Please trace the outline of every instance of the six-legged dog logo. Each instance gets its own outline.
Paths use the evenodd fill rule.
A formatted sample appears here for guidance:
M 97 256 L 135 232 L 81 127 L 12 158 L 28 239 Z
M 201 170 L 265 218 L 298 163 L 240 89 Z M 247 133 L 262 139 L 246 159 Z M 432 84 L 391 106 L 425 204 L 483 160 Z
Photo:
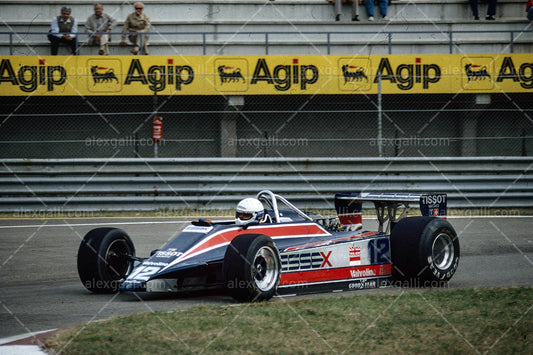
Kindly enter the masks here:
M 115 76 L 113 68 L 102 67 L 96 66 L 91 66 L 91 72 L 94 82 L 94 84 L 101 83 L 110 82 L 114 80 L 118 83 L 118 78 Z
M 245 80 L 245 79 L 241 73 L 241 69 L 240 68 L 236 68 L 229 66 L 221 65 L 219 66 L 218 67 L 218 71 L 220 78 L 222 84 L 228 82 L 237 82 L 241 80 L 241 78 L 244 84 Z
M 465 67 L 464 67 L 468 82 L 469 82 L 473 80 L 485 80 L 486 78 L 491 79 L 490 75 L 487 70 L 487 67 L 474 64 L 466 64 Z
M 352 65 L 347 65 L 347 64 L 342 66 L 342 71 L 344 78 L 344 82 L 345 84 L 349 82 L 366 80 L 368 83 L 368 78 L 365 72 L 363 67 L 360 67 Z

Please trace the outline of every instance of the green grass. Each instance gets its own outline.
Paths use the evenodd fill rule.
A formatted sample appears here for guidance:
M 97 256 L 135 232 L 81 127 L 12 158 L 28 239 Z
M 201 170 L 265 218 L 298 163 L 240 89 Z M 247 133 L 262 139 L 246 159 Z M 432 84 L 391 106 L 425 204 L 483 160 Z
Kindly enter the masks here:
M 105 321 L 78 326 L 64 330 L 47 339 L 45 345 L 50 351 L 71 354 L 184 354 L 200 353 L 323 354 L 340 353 L 387 354 L 391 353 L 442 354 L 533 354 L 533 287 L 465 290 L 416 290 L 398 293 L 360 294 L 347 297 L 326 297 L 292 301 L 278 299 L 263 303 L 220 306 L 209 305 L 190 308 L 182 311 L 146 313 L 115 318 Z

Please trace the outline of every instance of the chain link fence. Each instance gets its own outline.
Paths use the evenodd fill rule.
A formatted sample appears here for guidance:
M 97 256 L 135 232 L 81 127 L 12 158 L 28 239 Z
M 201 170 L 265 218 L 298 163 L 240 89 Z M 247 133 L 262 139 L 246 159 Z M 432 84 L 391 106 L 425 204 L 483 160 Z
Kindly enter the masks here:
M 466 94 L 448 95 L 426 95 L 416 94 L 388 95 L 243 96 L 238 98 L 238 105 L 226 96 L 119 96 L 85 97 L 70 96 L 54 97 L 3 97 L 0 106 L 0 158 L 75 158 L 164 157 L 338 157 L 378 157 L 489 156 L 527 156 L 533 154 L 533 101 L 530 94 L 502 94 L 485 95 Z M 163 140 L 156 144 L 152 139 L 152 123 L 155 116 L 163 117 Z

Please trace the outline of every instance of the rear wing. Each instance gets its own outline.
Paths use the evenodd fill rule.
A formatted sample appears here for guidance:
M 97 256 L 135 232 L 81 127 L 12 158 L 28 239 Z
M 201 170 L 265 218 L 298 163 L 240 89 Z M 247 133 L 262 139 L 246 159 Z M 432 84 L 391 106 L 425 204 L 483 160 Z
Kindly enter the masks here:
M 419 204 L 420 211 L 423 216 L 438 216 L 446 219 L 447 207 L 447 195 L 444 193 L 420 194 L 404 193 L 393 193 L 353 192 L 351 193 L 339 193 L 335 195 L 335 206 L 339 219 L 342 224 L 348 225 L 361 224 L 362 220 L 361 210 L 363 202 L 372 202 L 375 206 L 379 227 L 378 231 L 389 233 L 397 222 L 401 219 L 407 216 L 411 204 Z M 384 230 L 384 225 L 388 223 Z M 396 215 L 400 212 L 399 216 Z

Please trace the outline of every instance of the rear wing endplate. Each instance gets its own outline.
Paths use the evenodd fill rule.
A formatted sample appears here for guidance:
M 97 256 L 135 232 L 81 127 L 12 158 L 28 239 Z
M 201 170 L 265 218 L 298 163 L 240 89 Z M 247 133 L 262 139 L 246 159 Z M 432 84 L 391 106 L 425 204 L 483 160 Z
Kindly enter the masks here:
M 420 194 L 404 193 L 383 193 L 365 192 L 361 193 L 355 192 L 350 193 L 340 193 L 335 195 L 335 206 L 341 223 L 345 224 L 353 219 L 354 215 L 361 216 L 362 202 L 372 202 L 375 206 L 379 227 L 378 231 L 389 233 L 397 222 L 402 218 L 406 217 L 412 204 L 419 204 L 420 209 L 422 216 L 438 216 L 446 219 L 447 207 L 447 195 L 444 193 Z M 386 222 L 388 225 L 384 228 Z M 400 212 L 399 216 L 396 215 Z

